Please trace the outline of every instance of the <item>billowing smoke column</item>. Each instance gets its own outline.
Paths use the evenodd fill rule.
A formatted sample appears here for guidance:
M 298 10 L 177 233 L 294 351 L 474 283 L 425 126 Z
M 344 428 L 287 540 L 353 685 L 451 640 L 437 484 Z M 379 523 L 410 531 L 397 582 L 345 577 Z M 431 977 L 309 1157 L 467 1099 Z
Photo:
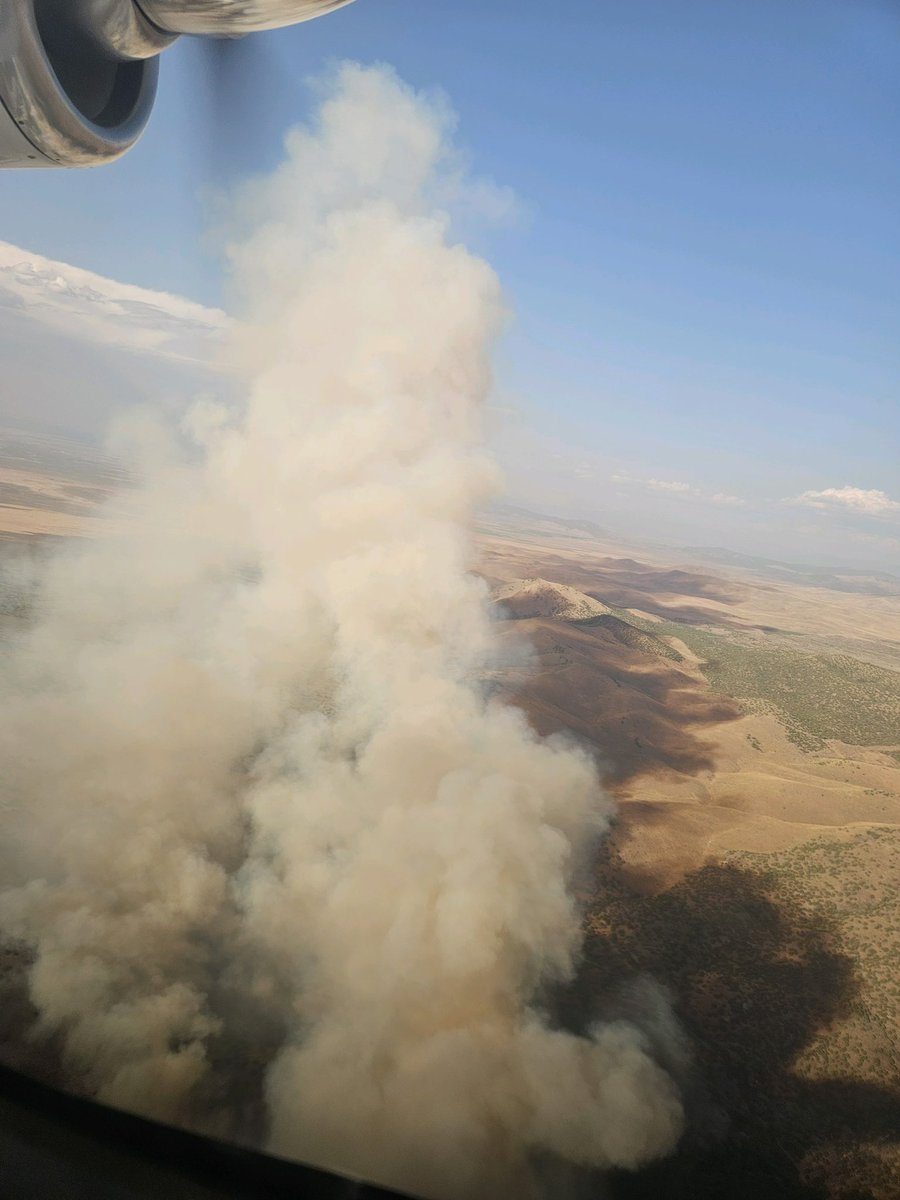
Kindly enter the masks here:
M 634 1165 L 672 1148 L 682 1125 L 678 1094 L 636 1025 L 613 1021 L 582 1038 L 548 1026 L 536 1006 L 540 987 L 571 976 L 580 945 L 579 919 L 568 886 L 582 850 L 604 830 L 606 808 L 591 761 L 564 743 L 536 738 L 518 712 L 487 700 L 477 681 L 494 654 L 482 585 L 472 576 L 471 515 L 497 482 L 481 441 L 479 410 L 489 388 L 489 353 L 504 312 L 492 270 L 450 238 L 444 206 L 478 202 L 447 146 L 447 117 L 439 106 L 409 92 L 389 71 L 344 67 L 325 92 L 315 128 L 290 135 L 286 163 L 240 202 L 249 229 L 231 252 L 249 312 L 231 353 L 248 395 L 240 412 L 201 404 L 188 420 L 194 450 L 178 452 L 159 434 L 141 430 L 144 481 L 112 535 L 57 554 L 42 577 L 35 625 L 19 642 L 6 668 L 0 724 L 5 767 L 0 927 L 34 947 L 30 987 L 44 1029 L 61 1033 L 70 1077 L 106 1101 L 226 1133 L 239 1128 L 240 1072 L 261 1074 L 270 1148 L 440 1199 L 539 1195 L 531 1164 L 538 1158 L 586 1166 Z

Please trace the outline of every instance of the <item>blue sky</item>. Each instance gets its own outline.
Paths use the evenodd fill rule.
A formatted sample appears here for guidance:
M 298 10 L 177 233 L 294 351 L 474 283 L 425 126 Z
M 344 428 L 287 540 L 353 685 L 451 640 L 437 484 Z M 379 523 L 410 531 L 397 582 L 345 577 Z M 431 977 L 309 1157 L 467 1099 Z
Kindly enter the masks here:
M 575 510 L 624 531 L 693 545 L 718 541 L 756 553 L 865 562 L 900 570 L 900 487 L 900 74 L 900 12 L 890 0 L 755 0 L 751 5 L 709 0 L 452 0 L 361 0 L 329 18 L 264 36 L 252 50 L 253 74 L 228 77 L 234 93 L 210 146 L 210 105 L 199 47 L 187 39 L 166 53 L 152 126 L 137 149 L 118 164 L 92 172 L 6 174 L 0 189 L 0 238 L 117 278 L 217 302 L 222 294 L 219 268 L 204 236 L 208 188 L 275 165 L 285 129 L 309 110 L 304 78 L 336 58 L 389 62 L 415 87 L 442 88 L 460 117 L 458 136 L 476 171 L 512 188 L 518 200 L 518 218 L 478 239 L 506 285 L 517 319 L 499 354 L 498 401 L 516 411 L 499 437 L 517 496 L 554 511 Z

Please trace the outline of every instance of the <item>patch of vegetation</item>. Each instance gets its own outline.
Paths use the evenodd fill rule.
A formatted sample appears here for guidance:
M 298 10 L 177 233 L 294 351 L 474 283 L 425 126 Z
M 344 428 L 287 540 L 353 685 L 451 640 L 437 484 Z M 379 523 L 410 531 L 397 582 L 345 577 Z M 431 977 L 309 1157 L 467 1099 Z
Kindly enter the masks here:
M 603 614 L 598 616 L 571 622 L 579 626 L 592 627 L 604 627 L 619 642 L 648 656 L 662 658 L 675 662 L 684 662 L 684 657 L 664 640 L 650 632 L 637 627 L 630 619 L 626 619 L 616 614 Z
M 648 633 L 658 634 L 664 622 L 659 622 L 640 617 L 629 611 L 609 604 L 605 601 L 611 612 L 620 620 L 636 628 Z M 669 621 L 668 625 L 676 625 Z
M 668 621 L 652 622 L 618 611 L 619 618 L 658 638 L 669 636 L 680 638 L 702 661 L 702 672 L 714 689 L 741 701 L 747 712 L 774 712 L 784 726 L 789 739 L 806 752 L 820 751 L 829 738 L 855 745 L 896 744 L 900 722 L 900 673 L 844 654 L 813 654 L 786 644 L 785 639 L 722 631 Z M 900 750 L 889 754 L 900 760 Z
M 724 862 L 708 864 L 660 893 L 634 890 L 613 846 L 603 847 L 587 921 L 585 964 L 572 999 L 574 1016 L 615 1015 L 616 995 L 606 1000 L 612 986 L 629 1001 L 629 981 L 649 975 L 669 987 L 690 1040 L 699 1084 L 689 1116 L 691 1130 L 673 1157 L 643 1171 L 611 1179 L 613 1200 L 757 1198 L 820 1200 L 893 1200 L 900 1167 L 900 1058 L 897 1029 L 900 1012 L 900 982 L 895 971 L 900 945 L 900 897 L 894 884 L 900 870 L 900 830 L 880 826 L 842 843 L 823 836 L 793 849 L 771 853 L 731 853 Z
M 759 698 L 744 698 L 739 701 L 744 712 L 756 715 L 773 717 L 782 727 L 788 740 L 804 752 L 812 754 L 821 751 L 825 746 L 826 742 L 806 729 L 781 708 L 767 700 Z
M 823 1029 L 798 1062 L 800 1069 L 816 1077 L 900 1079 L 900 978 L 896 969 L 900 956 L 900 897 L 895 884 L 900 875 L 900 829 L 886 825 L 869 829 L 846 842 L 823 836 L 796 847 L 775 853 L 731 852 L 726 861 L 738 867 L 764 873 L 769 886 L 782 902 L 826 917 L 837 932 L 843 949 L 853 962 L 859 985 L 845 1018 L 836 1029 Z
M 847 655 L 811 655 L 777 643 L 741 644 L 729 637 L 690 628 L 681 635 L 692 650 L 705 660 L 702 670 L 714 688 L 734 697 L 766 700 L 786 716 L 787 735 L 804 749 L 818 749 L 823 739 L 836 739 L 855 745 L 875 745 L 895 741 L 900 723 L 900 673 L 859 661 Z

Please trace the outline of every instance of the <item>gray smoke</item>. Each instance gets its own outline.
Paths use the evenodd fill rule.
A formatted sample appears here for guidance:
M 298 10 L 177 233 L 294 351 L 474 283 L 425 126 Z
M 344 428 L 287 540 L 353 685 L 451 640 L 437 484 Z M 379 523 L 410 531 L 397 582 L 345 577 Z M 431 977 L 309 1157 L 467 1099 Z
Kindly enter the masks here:
M 18 639 L 4 669 L 0 735 L 4 759 L 0 928 L 34 948 L 30 988 L 44 1031 L 62 1035 L 69 1074 L 106 1102 L 207 1129 L 234 1130 L 236 1069 L 262 1073 L 271 1149 L 446 1200 L 541 1194 L 536 1160 L 579 1167 L 634 1166 L 673 1148 L 683 1121 L 678 1092 L 638 1022 L 609 1019 L 581 1037 L 548 1026 L 535 1006 L 537 989 L 572 977 L 582 934 L 569 884 L 581 851 L 605 830 L 608 808 L 590 759 L 562 741 L 537 738 L 517 711 L 490 701 L 477 682 L 496 654 L 483 585 L 473 576 L 472 514 L 498 484 L 480 432 L 493 341 L 505 318 L 501 293 L 491 268 L 452 240 L 447 208 L 479 202 L 450 148 L 445 109 L 405 88 L 389 70 L 343 66 L 324 91 L 315 126 L 289 135 L 285 164 L 240 197 L 241 233 L 230 253 L 249 314 L 235 333 L 230 357 L 247 399 L 238 410 L 198 404 L 187 424 L 194 448 L 184 451 L 146 424 L 137 430 L 144 481 L 104 538 L 71 546 L 44 569 L 33 626 Z

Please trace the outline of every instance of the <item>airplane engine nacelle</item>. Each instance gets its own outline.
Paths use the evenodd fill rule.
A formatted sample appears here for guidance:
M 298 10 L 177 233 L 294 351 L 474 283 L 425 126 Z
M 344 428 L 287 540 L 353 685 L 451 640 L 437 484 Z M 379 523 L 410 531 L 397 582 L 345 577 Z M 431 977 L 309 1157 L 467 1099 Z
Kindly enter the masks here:
M 0 6 L 0 163 L 4 166 L 85 166 L 110 161 L 128 150 L 142 133 L 150 114 L 156 90 L 159 52 L 173 40 L 143 17 L 131 0 L 5 0 Z
M 147 123 L 155 96 L 159 54 L 181 33 L 229 37 L 304 21 L 342 6 L 350 0 L 0 0 L 0 167 L 90 166 L 116 159 L 135 143 Z

